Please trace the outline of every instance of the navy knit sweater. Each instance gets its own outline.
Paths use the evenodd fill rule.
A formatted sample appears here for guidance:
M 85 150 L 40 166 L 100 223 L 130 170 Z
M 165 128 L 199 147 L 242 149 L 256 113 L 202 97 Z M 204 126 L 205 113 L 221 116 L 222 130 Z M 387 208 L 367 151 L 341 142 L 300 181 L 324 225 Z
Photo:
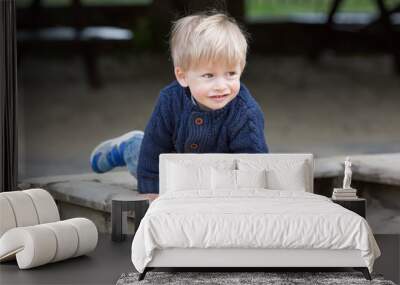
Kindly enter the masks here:
M 246 87 L 242 83 L 238 94 L 235 98 L 222 108 L 217 110 L 206 110 L 193 102 L 189 88 L 184 88 L 175 80 L 161 91 L 150 119 L 145 129 L 140 151 L 137 171 L 138 189 L 139 193 L 159 193 L 159 154 L 164 153 L 267 153 L 268 149 L 264 135 L 264 115 L 259 105 L 251 95 Z

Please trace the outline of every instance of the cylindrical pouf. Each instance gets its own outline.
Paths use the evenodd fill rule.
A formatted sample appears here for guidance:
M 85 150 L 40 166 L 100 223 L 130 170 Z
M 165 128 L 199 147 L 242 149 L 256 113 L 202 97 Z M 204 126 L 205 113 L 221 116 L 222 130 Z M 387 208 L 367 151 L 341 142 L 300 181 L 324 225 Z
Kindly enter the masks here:
M 64 221 L 60 221 L 62 222 L 58 222 L 43 224 L 44 227 L 47 227 L 53 231 L 56 237 L 57 243 L 57 251 L 54 257 L 50 262 L 56 262 L 62 260 L 67 259 L 73 256 L 77 250 L 79 241 L 78 233 L 76 231 L 70 224 Z
M 5 233 L 0 239 L 0 261 L 7 259 L 10 256 L 16 254 L 18 265 L 21 269 L 26 269 L 42 265 L 51 262 L 55 262 L 69 258 L 85 254 L 95 249 L 98 239 L 98 234 L 96 226 L 90 220 L 83 218 L 75 218 L 73 219 L 46 224 L 27 227 L 21 227 L 12 229 Z
M 10 229 L 17 227 L 15 217 L 10 202 L 4 196 L 0 195 L 0 237 L 6 232 Z
M 27 190 L 22 191 L 29 195 L 32 200 L 36 210 L 40 224 L 55 222 L 60 220 L 59 212 L 56 204 L 52 196 L 46 190 L 40 189 L 31 189 Z
M 40 189 L 28 189 L 30 190 L 5 192 L 0 193 L 0 211 L 1 215 L 0 224 L 0 237 L 8 230 L 15 227 L 22 227 L 58 221 L 60 220 L 58 209 L 53 198 L 46 190 Z
M 17 262 L 20 269 L 26 269 L 42 265 L 51 262 L 55 255 L 57 250 L 57 242 L 56 237 L 52 230 L 41 225 L 35 225 L 37 226 L 21 227 L 17 227 L 6 232 L 0 239 L 0 260 L 4 259 L 9 259 L 12 255 L 16 255 Z
M 0 195 L 8 200 L 13 211 L 13 215 L 14 215 L 17 227 L 21 227 L 30 226 L 38 224 L 38 216 L 33 202 L 29 195 L 21 191 L 13 191 L 9 192 L 4 192 L 0 194 Z
M 82 218 L 72 218 L 74 219 L 65 220 L 65 222 L 71 224 L 76 230 L 78 234 L 79 240 L 79 245 L 77 250 L 74 255 L 74 257 L 85 254 L 95 249 L 97 245 L 98 239 L 98 232 L 96 227 L 94 223 L 88 219 Z

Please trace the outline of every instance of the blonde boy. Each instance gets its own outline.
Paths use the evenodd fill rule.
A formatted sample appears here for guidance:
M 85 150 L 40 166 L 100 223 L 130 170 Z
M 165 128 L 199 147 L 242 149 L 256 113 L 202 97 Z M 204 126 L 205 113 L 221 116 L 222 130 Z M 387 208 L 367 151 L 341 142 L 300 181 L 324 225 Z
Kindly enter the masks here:
M 164 153 L 267 153 L 268 149 L 264 135 L 264 119 L 263 112 L 246 87 L 239 81 L 246 63 L 247 42 L 243 32 L 233 19 L 222 13 L 195 14 L 182 18 L 173 24 L 170 40 L 170 46 L 176 80 L 161 90 L 151 117 L 144 131 L 134 131 L 102 143 L 91 154 L 91 164 L 94 171 L 101 173 L 118 166 L 127 166 L 130 173 L 138 179 L 138 192 L 143 193 L 159 193 L 159 154 Z

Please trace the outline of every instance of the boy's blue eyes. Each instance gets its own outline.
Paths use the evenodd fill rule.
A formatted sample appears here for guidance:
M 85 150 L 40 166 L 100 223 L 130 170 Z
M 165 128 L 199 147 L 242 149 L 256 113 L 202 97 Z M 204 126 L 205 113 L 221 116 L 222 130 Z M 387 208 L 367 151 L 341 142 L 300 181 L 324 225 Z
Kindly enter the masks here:
M 210 78 L 214 77 L 214 75 L 210 73 L 205 73 L 207 74 L 203 74 L 202 77 L 206 78 Z M 228 76 L 234 76 L 238 73 L 234 72 L 228 72 L 228 74 L 227 72 Z

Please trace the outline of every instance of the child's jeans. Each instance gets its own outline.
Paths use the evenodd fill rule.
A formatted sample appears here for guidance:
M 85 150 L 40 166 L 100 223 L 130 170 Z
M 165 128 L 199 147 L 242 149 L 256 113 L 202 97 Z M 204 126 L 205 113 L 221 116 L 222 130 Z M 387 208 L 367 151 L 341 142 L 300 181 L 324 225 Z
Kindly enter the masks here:
M 130 174 L 137 178 L 137 170 L 140 151 L 141 144 L 143 139 L 144 133 L 143 131 L 136 131 L 139 133 L 137 133 L 124 143 L 126 143 L 126 144 L 123 151 L 123 157 Z

